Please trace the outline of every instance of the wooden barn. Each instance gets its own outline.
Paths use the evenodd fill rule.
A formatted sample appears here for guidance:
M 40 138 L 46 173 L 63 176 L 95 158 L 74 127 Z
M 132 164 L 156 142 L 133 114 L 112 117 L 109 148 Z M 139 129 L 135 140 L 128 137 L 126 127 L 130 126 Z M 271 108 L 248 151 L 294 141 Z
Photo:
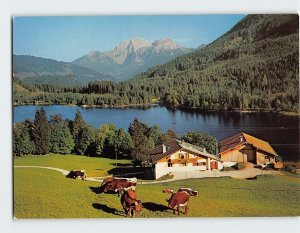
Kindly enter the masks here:
M 147 164 L 152 166 L 154 177 L 156 179 L 161 177 L 169 173 L 180 172 L 189 172 L 204 171 L 216 169 L 220 170 L 223 167 L 221 162 L 218 157 L 207 152 L 206 149 L 196 146 L 186 142 L 181 141 L 177 139 L 173 139 L 151 150 L 149 154 L 149 159 L 147 162 Z
M 242 132 L 238 134 L 234 135 L 219 142 L 218 146 L 219 148 L 219 153 L 218 155 L 222 161 L 226 163 L 235 162 L 248 162 L 259 165 L 262 165 L 270 163 L 274 163 L 276 168 L 281 168 L 282 164 L 280 156 L 279 156 L 268 142 L 262 140 Z

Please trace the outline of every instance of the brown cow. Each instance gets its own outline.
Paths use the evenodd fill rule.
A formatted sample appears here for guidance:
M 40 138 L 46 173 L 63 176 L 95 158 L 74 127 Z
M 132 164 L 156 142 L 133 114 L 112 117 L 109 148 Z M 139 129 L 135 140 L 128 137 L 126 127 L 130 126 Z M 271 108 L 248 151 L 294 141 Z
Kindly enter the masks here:
M 107 183 L 115 179 L 114 177 L 107 177 L 103 179 L 101 186 L 102 186 Z
M 175 192 L 171 189 L 165 189 L 161 192 L 168 194 L 173 194 Z
M 127 190 L 129 191 L 124 191 L 124 192 L 121 197 L 121 203 L 126 215 L 126 216 L 133 217 L 134 217 L 135 213 L 136 212 L 140 212 L 142 211 L 142 207 L 141 200 L 137 199 L 136 192 L 133 190 Z
M 188 211 L 189 195 L 185 192 L 179 192 L 172 194 L 172 195 L 168 201 L 168 207 L 174 210 L 173 213 L 174 215 L 175 213 L 176 208 L 179 216 L 179 207 L 184 207 L 185 209 L 184 215 L 185 213 L 186 215 Z
M 179 188 L 178 192 L 186 192 L 190 195 L 188 196 L 198 196 L 198 191 L 195 191 L 190 188 Z
M 86 178 L 86 171 L 84 170 L 72 170 L 69 172 L 70 173 L 65 176 L 68 178 L 74 178 L 72 179 L 80 178 L 84 181 Z
M 131 189 L 134 190 L 136 185 L 136 183 L 129 182 L 127 179 L 115 179 L 113 180 L 108 182 L 101 186 L 100 189 L 102 191 L 105 193 L 112 192 L 117 192 L 118 194 L 119 197 L 121 193 L 124 189 L 126 191 Z

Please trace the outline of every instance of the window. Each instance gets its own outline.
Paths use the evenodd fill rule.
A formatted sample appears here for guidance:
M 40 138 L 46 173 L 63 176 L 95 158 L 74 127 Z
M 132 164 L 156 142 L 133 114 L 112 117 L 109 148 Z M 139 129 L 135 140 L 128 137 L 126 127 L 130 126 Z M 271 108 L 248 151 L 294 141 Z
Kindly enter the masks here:
M 172 163 L 170 158 L 168 161 L 168 167 L 172 167 Z
M 206 162 L 199 162 L 199 166 L 206 166 Z
M 184 159 L 184 155 L 181 155 L 181 159 Z
M 265 159 L 268 160 L 270 159 L 270 156 L 265 156 Z

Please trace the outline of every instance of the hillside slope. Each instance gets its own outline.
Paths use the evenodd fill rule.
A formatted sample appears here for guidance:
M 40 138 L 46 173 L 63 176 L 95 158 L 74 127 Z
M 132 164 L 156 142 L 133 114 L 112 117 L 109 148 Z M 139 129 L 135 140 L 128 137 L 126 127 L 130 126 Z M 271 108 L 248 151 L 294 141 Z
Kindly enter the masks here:
M 22 55 L 13 55 L 13 71 L 14 77 L 17 77 L 25 83 L 36 84 L 66 85 L 68 86 L 88 83 L 92 81 L 103 80 L 115 80 L 114 78 L 108 75 L 104 75 L 93 70 L 70 63 L 64 62 L 38 57 Z
M 248 15 L 229 31 L 215 41 L 196 52 L 181 56 L 165 64 L 153 67 L 128 82 L 137 87 L 142 85 L 151 91 L 151 95 L 159 95 L 169 105 L 174 107 L 178 106 L 193 107 L 205 109 L 252 108 L 268 109 L 273 108 L 298 109 L 299 52 L 299 15 L 276 15 Z

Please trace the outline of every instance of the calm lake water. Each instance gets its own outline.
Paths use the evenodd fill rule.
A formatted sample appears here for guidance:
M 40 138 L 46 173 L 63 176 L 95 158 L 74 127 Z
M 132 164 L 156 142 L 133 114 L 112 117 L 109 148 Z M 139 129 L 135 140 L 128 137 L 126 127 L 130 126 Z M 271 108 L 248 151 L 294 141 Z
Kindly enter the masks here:
M 227 112 L 204 112 L 188 110 L 169 109 L 163 106 L 116 108 L 83 108 L 76 106 L 50 105 L 52 106 L 20 106 L 14 107 L 14 122 L 20 122 L 26 119 L 33 119 L 37 109 L 44 108 L 48 116 L 55 114 L 61 114 L 63 118 L 73 119 L 77 110 L 80 110 L 85 121 L 97 128 L 106 123 L 113 123 L 119 127 L 127 130 L 129 125 L 135 117 L 151 126 L 155 124 L 159 125 L 164 132 L 170 129 L 175 130 L 181 136 L 185 133 L 191 130 L 198 131 L 205 131 L 214 136 L 219 140 L 221 140 L 242 131 L 269 142 L 274 148 L 278 154 L 282 156 L 285 160 L 300 160 L 299 153 L 299 116 L 287 116 L 271 113 L 249 113 Z

